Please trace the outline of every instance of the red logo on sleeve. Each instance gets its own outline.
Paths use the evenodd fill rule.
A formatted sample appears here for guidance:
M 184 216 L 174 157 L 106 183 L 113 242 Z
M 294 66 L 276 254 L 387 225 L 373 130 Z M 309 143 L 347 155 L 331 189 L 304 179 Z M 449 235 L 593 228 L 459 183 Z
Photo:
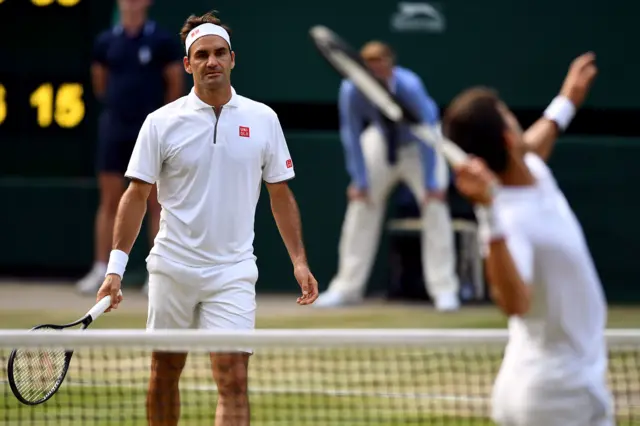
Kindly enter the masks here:
M 290 160 L 289 158 L 286 162 L 286 166 L 287 168 L 291 168 L 293 167 L 292 162 L 291 158 Z
M 239 128 L 239 136 L 244 137 L 250 137 L 250 129 L 249 127 L 241 126 Z

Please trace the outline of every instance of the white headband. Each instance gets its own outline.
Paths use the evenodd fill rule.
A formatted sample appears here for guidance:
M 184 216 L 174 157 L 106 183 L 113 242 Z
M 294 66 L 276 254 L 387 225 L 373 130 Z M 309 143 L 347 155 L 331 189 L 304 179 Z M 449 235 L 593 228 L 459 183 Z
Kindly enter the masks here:
M 190 31 L 186 39 L 186 51 L 188 56 L 190 46 L 199 38 L 204 36 L 211 35 L 215 35 L 219 36 L 225 40 L 228 44 L 230 49 L 231 49 L 230 37 L 227 31 L 221 26 L 210 23 L 204 23 Z

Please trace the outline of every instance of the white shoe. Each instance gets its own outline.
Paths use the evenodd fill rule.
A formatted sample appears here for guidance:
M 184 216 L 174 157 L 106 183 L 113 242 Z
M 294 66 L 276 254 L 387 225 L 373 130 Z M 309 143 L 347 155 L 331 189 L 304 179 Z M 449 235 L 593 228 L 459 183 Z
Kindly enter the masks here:
M 457 311 L 460 307 L 460 302 L 458 296 L 454 293 L 445 293 L 436 297 L 435 306 L 438 311 L 445 312 Z
M 77 282 L 76 287 L 77 291 L 83 294 L 95 294 L 98 290 L 102 284 L 105 278 L 106 270 L 106 266 L 96 265 L 92 268 L 87 275 Z
M 319 295 L 318 299 L 314 302 L 312 306 L 319 308 L 335 308 L 357 303 L 357 300 L 351 300 L 347 298 L 340 293 L 333 291 L 325 291 Z

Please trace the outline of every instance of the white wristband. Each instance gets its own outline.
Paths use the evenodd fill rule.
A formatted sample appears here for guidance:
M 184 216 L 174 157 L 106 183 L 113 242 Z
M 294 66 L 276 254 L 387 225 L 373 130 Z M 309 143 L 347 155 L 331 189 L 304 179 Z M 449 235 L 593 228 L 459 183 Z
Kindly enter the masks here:
M 111 274 L 116 274 L 122 279 L 124 274 L 129 257 L 126 253 L 120 250 L 112 250 L 110 254 L 107 270 L 105 276 Z
M 543 116 L 548 119 L 554 121 L 562 131 L 566 130 L 576 113 L 576 107 L 567 97 L 559 95 L 555 97 L 545 110 Z
M 478 227 L 480 239 L 485 243 L 505 238 L 504 228 L 498 216 L 492 207 L 479 207 L 475 210 L 478 223 Z

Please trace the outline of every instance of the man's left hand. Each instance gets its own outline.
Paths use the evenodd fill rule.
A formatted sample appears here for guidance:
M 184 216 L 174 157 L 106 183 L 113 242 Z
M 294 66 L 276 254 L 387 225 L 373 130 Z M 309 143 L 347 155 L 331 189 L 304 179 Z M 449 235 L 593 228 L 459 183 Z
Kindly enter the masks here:
M 306 262 L 301 262 L 294 265 L 294 275 L 302 291 L 302 296 L 297 298 L 297 303 L 301 305 L 311 305 L 318 297 L 318 283 L 317 281 L 311 272 Z
M 588 52 L 577 57 L 571 64 L 561 89 L 561 94 L 569 99 L 574 105 L 577 108 L 581 107 L 596 77 L 598 71 L 595 62 L 596 58 L 594 52 Z

